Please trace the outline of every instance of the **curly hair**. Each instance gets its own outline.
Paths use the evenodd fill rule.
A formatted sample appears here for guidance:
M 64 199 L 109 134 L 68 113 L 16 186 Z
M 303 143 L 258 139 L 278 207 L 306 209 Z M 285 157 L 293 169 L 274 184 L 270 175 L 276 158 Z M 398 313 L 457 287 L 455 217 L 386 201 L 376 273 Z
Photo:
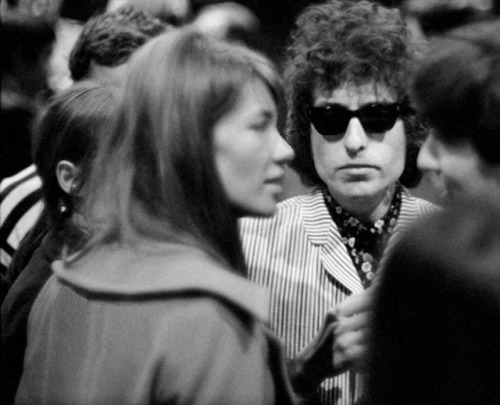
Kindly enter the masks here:
M 125 63 L 130 57 L 132 53 L 150 39 L 165 31 L 169 26 L 160 20 L 140 10 L 130 7 L 125 7 L 113 12 L 103 14 L 90 19 L 86 24 L 71 52 L 69 60 L 69 67 L 72 79 L 76 81 L 83 79 L 88 75 L 91 61 L 103 66 L 114 67 Z
M 419 53 L 419 49 L 398 9 L 384 7 L 379 4 L 363 0 L 331 0 L 325 3 L 308 6 L 298 17 L 295 29 L 292 34 L 284 72 L 287 93 L 288 113 L 286 132 L 287 139 L 296 153 L 295 158 L 291 165 L 298 173 L 306 185 L 322 185 L 323 183 L 315 169 L 310 145 L 310 123 L 309 110 L 313 103 L 313 94 L 316 89 L 331 91 L 346 83 L 358 85 L 369 83 L 384 84 L 395 93 L 398 102 L 408 104 L 407 83 L 411 74 L 413 65 Z M 400 180 L 403 185 L 412 187 L 419 183 L 421 175 L 416 166 L 418 151 L 427 130 L 412 114 L 405 114 L 403 119 L 407 141 L 406 165 Z

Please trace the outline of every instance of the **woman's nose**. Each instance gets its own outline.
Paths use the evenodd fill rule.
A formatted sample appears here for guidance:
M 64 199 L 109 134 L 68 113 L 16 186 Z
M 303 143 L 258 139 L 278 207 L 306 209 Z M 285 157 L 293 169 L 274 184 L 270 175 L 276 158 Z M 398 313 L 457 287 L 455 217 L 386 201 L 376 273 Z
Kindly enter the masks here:
M 284 138 L 278 132 L 278 143 L 275 152 L 275 160 L 278 162 L 282 164 L 286 164 L 288 163 L 294 158 L 295 154 L 294 150 L 292 148 Z

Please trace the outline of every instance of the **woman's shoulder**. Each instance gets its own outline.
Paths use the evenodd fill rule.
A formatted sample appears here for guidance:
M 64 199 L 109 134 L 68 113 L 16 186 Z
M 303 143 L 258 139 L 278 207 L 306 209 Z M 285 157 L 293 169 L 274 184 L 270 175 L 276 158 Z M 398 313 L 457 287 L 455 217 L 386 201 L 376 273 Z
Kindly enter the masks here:
M 108 297 L 115 300 L 133 300 L 154 297 L 158 299 L 168 300 L 183 296 L 191 296 L 195 295 L 214 298 L 222 302 L 227 302 L 253 317 L 267 320 L 268 291 L 252 283 L 245 278 L 234 273 L 225 265 L 196 247 L 170 243 L 166 243 L 151 250 L 143 251 L 131 248 L 106 249 L 82 258 L 70 265 L 57 260 L 52 267 L 59 280 L 71 288 L 88 296 Z
M 269 360 L 270 344 L 266 329 L 263 323 L 239 311 L 230 304 L 205 296 L 200 296 L 185 300 L 172 301 L 165 316 L 166 321 L 162 323 L 155 337 L 158 341 L 164 353 L 164 368 L 159 379 L 175 383 L 175 387 L 170 384 L 170 390 L 182 393 L 188 403 L 207 403 L 212 401 L 199 401 L 206 391 L 210 389 L 210 395 L 216 397 L 215 403 L 241 403 L 242 398 L 249 403 L 258 404 L 273 403 L 276 386 L 270 382 L 275 378 Z M 189 397 L 194 394 L 198 397 L 196 400 Z M 182 369 L 182 379 L 177 378 Z M 283 356 L 279 361 L 284 362 Z

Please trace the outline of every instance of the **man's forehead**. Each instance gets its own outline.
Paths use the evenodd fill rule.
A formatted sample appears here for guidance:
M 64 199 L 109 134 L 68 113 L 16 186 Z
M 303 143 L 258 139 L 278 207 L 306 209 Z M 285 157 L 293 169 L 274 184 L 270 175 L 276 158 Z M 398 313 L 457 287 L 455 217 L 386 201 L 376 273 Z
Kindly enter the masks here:
M 320 86 L 316 87 L 313 93 L 314 99 L 327 99 L 341 97 L 356 98 L 363 99 L 367 98 L 374 99 L 395 99 L 396 92 L 388 87 L 385 83 L 383 83 L 372 81 L 367 81 L 363 83 L 345 82 L 334 88 L 329 88 L 325 86 Z

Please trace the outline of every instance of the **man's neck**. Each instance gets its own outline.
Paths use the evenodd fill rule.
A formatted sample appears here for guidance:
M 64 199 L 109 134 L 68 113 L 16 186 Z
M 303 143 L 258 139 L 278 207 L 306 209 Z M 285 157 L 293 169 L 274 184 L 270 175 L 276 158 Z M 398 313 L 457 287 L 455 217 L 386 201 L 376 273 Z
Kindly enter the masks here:
M 367 197 L 351 198 L 344 199 L 338 198 L 330 192 L 340 206 L 363 223 L 373 223 L 384 216 L 388 211 L 394 196 L 396 189 L 396 185 L 393 184 L 381 193 L 374 196 Z

